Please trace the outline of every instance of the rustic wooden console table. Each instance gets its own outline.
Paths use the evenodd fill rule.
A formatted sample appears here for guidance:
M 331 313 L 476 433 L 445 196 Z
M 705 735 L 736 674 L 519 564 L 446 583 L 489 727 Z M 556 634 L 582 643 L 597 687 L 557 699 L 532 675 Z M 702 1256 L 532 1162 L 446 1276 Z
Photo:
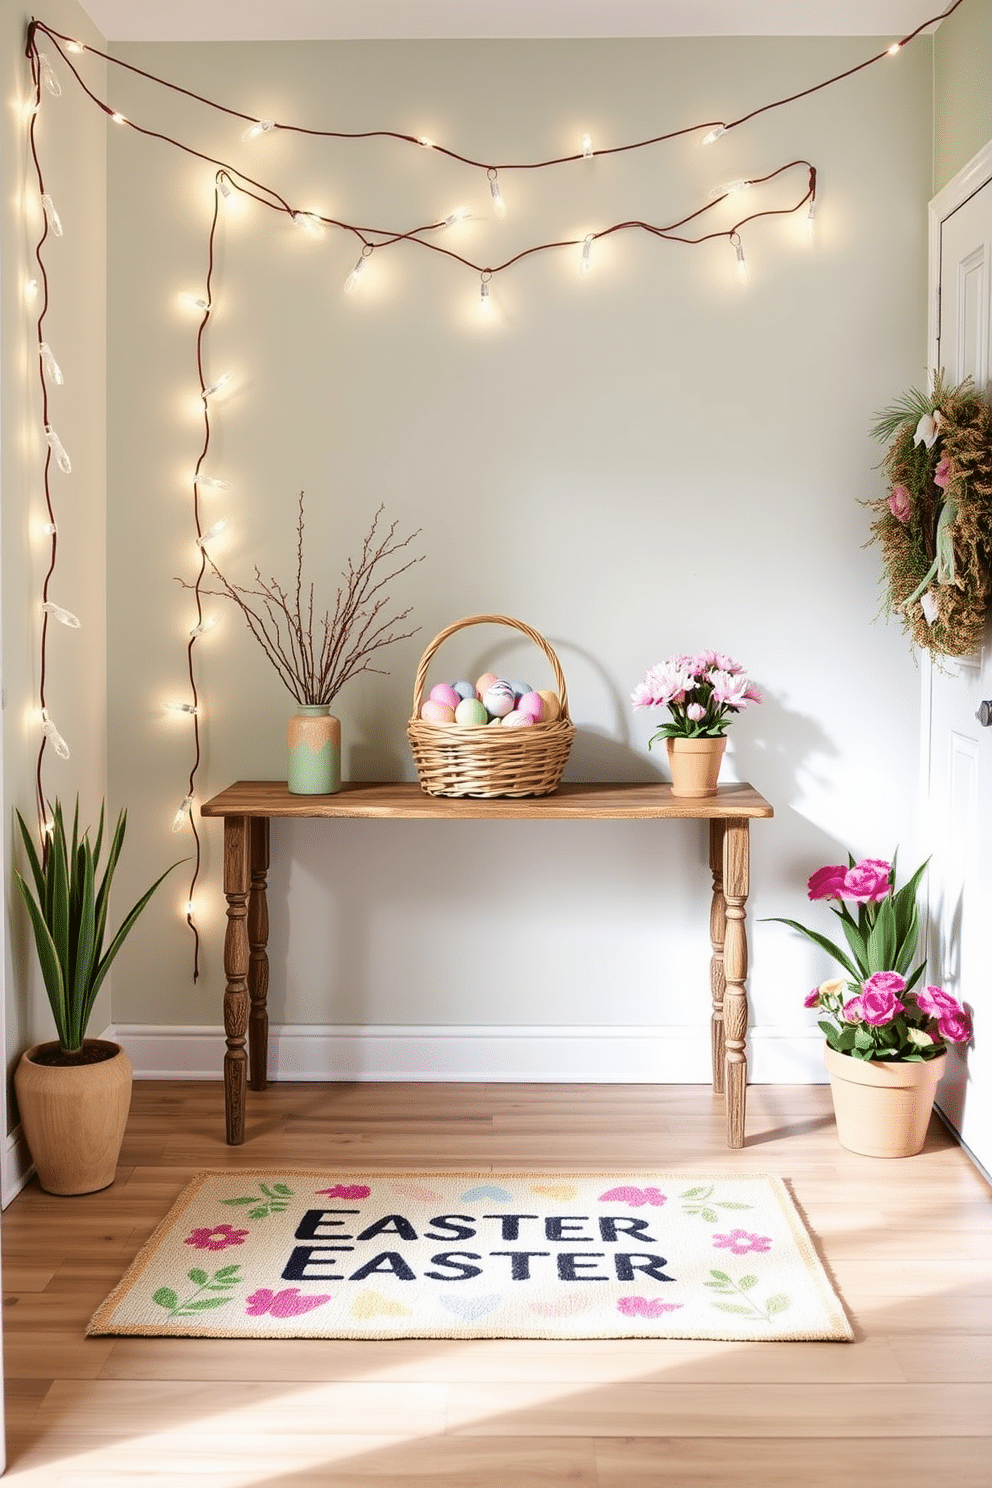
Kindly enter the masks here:
M 228 1144 L 243 1143 L 248 1075 L 253 1090 L 265 1089 L 267 1074 L 268 915 L 266 893 L 271 819 L 307 818 L 426 819 L 438 820 L 591 819 L 708 820 L 712 895 L 710 914 L 713 1089 L 726 1097 L 728 1147 L 741 1147 L 744 1141 L 747 1008 L 746 989 L 747 957 L 745 910 L 748 888 L 750 818 L 771 818 L 774 808 L 747 783 L 721 785 L 716 796 L 695 800 L 673 797 L 669 784 L 563 784 L 554 795 L 524 799 L 452 799 L 427 796 L 416 783 L 345 783 L 337 795 L 291 796 L 284 781 L 236 782 L 201 807 L 202 816 L 224 818 L 224 884 L 228 919 L 224 951 L 225 974 L 224 1020 L 227 1048 L 224 1061 L 225 1105 Z

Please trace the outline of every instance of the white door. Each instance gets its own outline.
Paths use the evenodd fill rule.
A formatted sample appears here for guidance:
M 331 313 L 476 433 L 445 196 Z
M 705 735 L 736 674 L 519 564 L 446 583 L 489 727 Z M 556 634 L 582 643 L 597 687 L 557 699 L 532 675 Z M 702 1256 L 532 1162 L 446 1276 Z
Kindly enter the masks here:
M 992 626 L 979 653 L 969 658 L 946 662 L 946 670 L 924 663 L 924 779 L 933 856 L 927 877 L 929 977 L 967 1005 L 973 1014 L 974 1036 L 971 1046 L 952 1048 L 937 1099 L 938 1106 L 984 1169 L 992 1171 L 992 965 L 988 939 L 992 925 Z M 992 145 L 988 146 L 930 205 L 930 366 L 943 369 L 952 385 L 969 376 L 980 391 L 989 388 L 992 330 Z

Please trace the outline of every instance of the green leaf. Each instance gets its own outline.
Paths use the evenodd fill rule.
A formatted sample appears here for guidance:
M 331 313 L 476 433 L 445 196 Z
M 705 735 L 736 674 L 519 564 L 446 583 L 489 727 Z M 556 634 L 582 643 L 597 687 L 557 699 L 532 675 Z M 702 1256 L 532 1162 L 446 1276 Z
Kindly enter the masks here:
M 230 1206 L 242 1206 L 254 1204 L 258 1201 L 256 1195 L 225 1199 L 220 1202 Z
M 215 1274 L 215 1279 L 227 1278 L 228 1277 L 236 1278 L 240 1270 L 240 1263 L 228 1265 L 219 1269 Z
M 753 1309 L 748 1307 L 733 1304 L 714 1302 L 713 1305 L 721 1310 L 731 1313 L 753 1317 L 754 1313 Z
M 219 1297 L 217 1298 L 206 1298 L 195 1301 L 185 1305 L 184 1310 L 188 1312 L 210 1310 L 221 1306 L 228 1305 L 233 1299 L 229 1297 Z
M 178 1304 L 178 1297 L 175 1291 L 167 1287 L 162 1287 L 155 1292 L 152 1299 L 154 1303 L 170 1311 L 174 1310 Z
M 757 1275 L 747 1275 L 739 1279 L 738 1286 L 740 1290 L 745 1291 L 754 1287 L 758 1281 Z
M 198 1285 L 203 1285 L 207 1283 L 208 1275 L 205 1271 L 195 1268 L 188 1272 L 188 1279 Z
M 249 1219 L 257 1220 L 266 1218 L 268 1214 L 268 1208 L 263 1206 L 249 1211 L 248 1216 Z
M 287 1197 L 292 1196 L 294 1191 L 286 1185 L 280 1183 L 273 1185 L 274 1191 L 279 1194 Z
M 848 918 L 842 918 L 842 923 L 845 935 L 855 959 L 856 964 L 860 967 L 866 966 L 868 955 L 865 938 L 861 931 L 854 921 Z
M 726 1283 L 732 1284 L 731 1279 L 727 1273 L 715 1269 L 711 1269 L 710 1275 L 719 1281 Z
M 703 1208 L 701 1211 L 701 1216 L 707 1223 L 715 1223 L 719 1221 L 719 1216 L 712 1208 Z
M 746 1203 L 735 1201 L 717 1201 L 719 1208 L 734 1210 L 748 1210 L 754 1206 Z
M 776 1314 L 788 1309 L 790 1305 L 790 1298 L 785 1294 L 776 1294 L 767 1301 L 766 1308 L 766 1312 L 770 1315 Z
M 707 1198 L 712 1192 L 712 1185 L 705 1187 L 695 1187 L 684 1192 L 680 1197 L 687 1199 L 696 1198 Z
M 809 929 L 794 920 L 776 917 L 770 917 L 770 921 L 784 924 L 797 931 L 815 943 L 843 967 L 852 979 L 859 981 L 864 979 L 858 969 L 843 951 L 826 937 L 818 932 Z

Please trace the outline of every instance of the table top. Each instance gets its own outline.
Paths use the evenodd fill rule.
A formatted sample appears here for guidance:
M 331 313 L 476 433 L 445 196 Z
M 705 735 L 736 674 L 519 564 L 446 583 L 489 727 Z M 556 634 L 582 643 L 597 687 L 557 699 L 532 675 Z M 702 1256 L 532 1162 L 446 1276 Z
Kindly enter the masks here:
M 774 807 L 747 783 L 721 783 L 715 796 L 695 799 L 673 797 L 669 783 L 564 783 L 551 795 L 514 799 L 451 798 L 430 796 L 415 782 L 343 782 L 340 792 L 331 795 L 309 796 L 290 794 L 285 781 L 237 781 L 201 806 L 202 817 L 329 818 L 479 820 L 494 819 L 694 819 L 771 818 Z

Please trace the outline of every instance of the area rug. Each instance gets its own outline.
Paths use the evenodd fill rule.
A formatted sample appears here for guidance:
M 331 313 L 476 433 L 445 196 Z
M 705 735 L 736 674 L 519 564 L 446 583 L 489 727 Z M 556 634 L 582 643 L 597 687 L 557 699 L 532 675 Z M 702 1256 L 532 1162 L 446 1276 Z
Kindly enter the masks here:
M 469 1173 L 202 1172 L 189 1184 L 88 1326 L 88 1334 L 240 1338 L 656 1338 L 851 1341 L 851 1328 L 784 1180 L 754 1175 Z

